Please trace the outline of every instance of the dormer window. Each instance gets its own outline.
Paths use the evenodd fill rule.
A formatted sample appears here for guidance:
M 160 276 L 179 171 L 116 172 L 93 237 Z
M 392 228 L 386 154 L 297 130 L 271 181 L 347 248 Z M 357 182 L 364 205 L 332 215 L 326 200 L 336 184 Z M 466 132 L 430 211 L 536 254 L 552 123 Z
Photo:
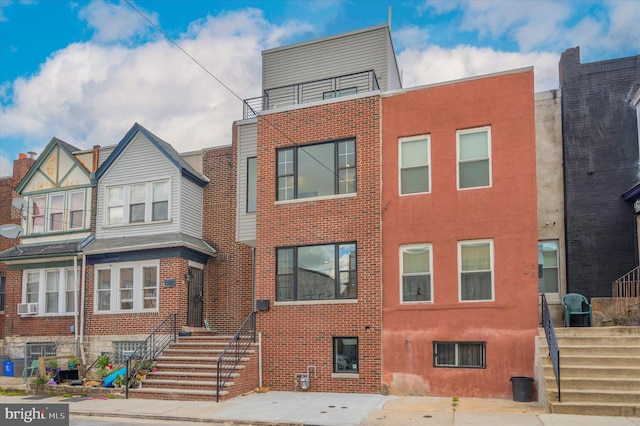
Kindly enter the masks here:
M 170 181 L 167 179 L 158 181 L 137 183 L 128 185 L 124 185 L 110 186 L 106 188 L 106 225 L 112 225 L 142 223 L 162 221 L 169 219 L 169 203 Z

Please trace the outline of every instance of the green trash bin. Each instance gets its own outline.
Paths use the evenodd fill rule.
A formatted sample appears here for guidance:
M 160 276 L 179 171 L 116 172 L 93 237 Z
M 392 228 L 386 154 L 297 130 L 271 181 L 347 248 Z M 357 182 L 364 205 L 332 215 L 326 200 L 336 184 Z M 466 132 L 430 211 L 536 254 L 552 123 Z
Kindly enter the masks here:
M 512 383 L 513 400 L 519 402 L 532 402 L 532 388 L 533 378 L 529 377 L 522 377 L 517 376 L 509 378 Z

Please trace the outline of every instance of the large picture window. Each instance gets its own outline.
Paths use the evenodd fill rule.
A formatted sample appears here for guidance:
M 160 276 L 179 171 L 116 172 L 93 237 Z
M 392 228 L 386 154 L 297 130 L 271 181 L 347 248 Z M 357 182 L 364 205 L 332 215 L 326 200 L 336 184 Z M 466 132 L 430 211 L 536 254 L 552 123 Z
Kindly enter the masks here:
M 433 342 L 433 351 L 434 367 L 448 367 L 471 368 L 486 368 L 486 342 Z
M 402 246 L 400 249 L 401 293 L 401 303 L 414 302 L 428 302 L 432 301 L 432 282 L 431 278 L 432 262 L 431 244 L 422 244 L 420 245 L 412 245 Z
M 127 185 L 110 186 L 106 188 L 105 192 L 106 196 L 106 225 L 114 225 L 132 223 L 142 223 L 169 220 L 170 180 L 159 180 L 161 181 L 145 182 Z
M 37 234 L 53 232 L 61 232 L 78 229 L 84 229 L 85 193 L 85 189 L 66 192 L 57 192 L 44 195 L 30 196 L 30 206 L 27 232 L 30 234 Z
M 99 313 L 133 312 L 148 311 L 157 311 L 159 304 L 159 263 L 155 262 L 131 262 L 107 265 L 95 265 L 96 270 L 95 293 L 96 291 L 95 311 Z
M 352 193 L 356 193 L 356 170 L 355 139 L 351 139 L 311 145 L 299 146 L 277 150 L 277 200 L 287 200 Z
M 458 189 L 464 189 L 491 186 L 491 136 L 489 127 L 485 127 L 474 129 L 457 131 L 458 178 Z
M 459 275 L 459 279 L 460 301 L 486 301 L 493 300 L 493 242 L 490 240 L 476 240 L 474 241 L 464 241 L 458 243 Z
M 399 139 L 400 189 L 400 194 L 404 195 L 409 194 L 422 193 L 426 193 L 430 192 L 430 139 L 428 135 Z
M 278 248 L 277 253 L 276 297 L 278 301 L 310 300 L 357 299 L 357 272 L 356 243 L 341 243 L 339 244 L 332 244 L 309 246 Z
M 540 241 L 538 245 L 539 283 L 539 293 L 559 293 L 558 243 L 557 241 Z

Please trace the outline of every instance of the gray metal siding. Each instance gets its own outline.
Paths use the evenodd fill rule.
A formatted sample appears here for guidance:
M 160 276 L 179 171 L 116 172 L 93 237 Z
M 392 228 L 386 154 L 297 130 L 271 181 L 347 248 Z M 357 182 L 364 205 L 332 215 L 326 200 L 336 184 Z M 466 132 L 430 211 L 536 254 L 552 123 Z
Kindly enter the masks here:
M 201 187 L 188 179 L 181 177 L 179 196 L 179 227 L 180 231 L 200 239 L 202 238 L 202 229 L 203 195 L 203 191 Z
M 388 27 L 384 26 L 365 31 L 347 34 L 341 37 L 320 40 L 316 42 L 297 45 L 287 48 L 275 49 L 263 52 L 263 90 L 294 84 L 374 69 L 381 89 L 386 91 L 387 85 L 389 34 Z
M 388 77 L 388 81 L 386 90 L 397 90 L 402 89 L 402 83 L 393 45 L 391 38 L 389 37 L 387 40 L 387 51 L 388 59 L 387 63 Z
M 129 236 L 152 234 L 178 231 L 178 196 L 181 176 L 178 169 L 143 136 L 139 132 L 103 176 L 98 184 L 98 199 L 96 217 L 96 238 L 105 238 L 122 236 L 124 232 Z M 112 185 L 127 184 L 150 181 L 165 178 L 171 178 L 170 213 L 172 221 L 155 224 L 146 223 L 142 224 L 105 227 L 105 187 Z
M 246 201 L 247 187 L 246 183 L 247 169 L 247 158 L 256 156 L 257 152 L 257 122 L 250 123 L 238 126 L 238 148 L 239 152 L 238 159 L 238 182 L 237 186 L 238 190 L 237 205 L 237 241 L 250 244 L 256 240 L 256 213 L 246 213 Z

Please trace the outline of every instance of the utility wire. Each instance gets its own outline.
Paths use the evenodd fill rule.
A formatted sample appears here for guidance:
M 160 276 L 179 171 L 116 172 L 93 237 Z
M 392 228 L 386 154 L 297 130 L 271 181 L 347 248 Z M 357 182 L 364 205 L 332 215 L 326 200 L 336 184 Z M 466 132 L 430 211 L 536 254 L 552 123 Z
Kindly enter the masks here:
M 210 76 L 235 97 L 242 102 L 245 100 L 240 96 L 220 79 L 218 78 L 184 49 L 158 26 L 148 18 L 145 14 L 132 4 L 131 0 L 124 0 L 131 8 L 160 33 L 172 44 L 176 47 Z M 306 153 L 314 160 L 334 175 L 339 180 L 343 181 L 353 189 L 355 189 L 352 183 L 342 178 L 334 171 L 310 153 L 302 146 L 291 138 L 273 123 L 265 117 L 266 116 L 255 110 L 251 106 L 247 104 L 256 117 L 259 117 L 279 133 L 287 140 Z

